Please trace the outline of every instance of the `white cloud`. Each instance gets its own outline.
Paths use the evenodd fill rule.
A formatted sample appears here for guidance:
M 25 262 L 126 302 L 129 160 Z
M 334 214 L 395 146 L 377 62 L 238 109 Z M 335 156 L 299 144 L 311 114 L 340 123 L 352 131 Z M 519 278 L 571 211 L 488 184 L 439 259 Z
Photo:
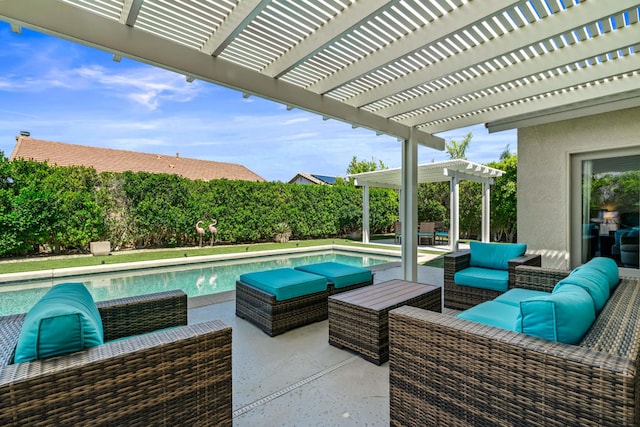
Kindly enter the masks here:
M 177 102 L 184 103 L 193 100 L 203 89 L 199 82 L 187 83 L 184 76 L 161 69 L 142 66 L 113 71 L 97 65 L 91 65 L 82 67 L 72 71 L 82 78 L 109 91 L 115 96 L 124 97 L 151 110 L 156 110 L 163 102 Z
M 307 122 L 310 120 L 310 117 L 298 117 L 296 118 L 290 119 L 285 121 L 283 124 L 284 125 L 288 125 Z

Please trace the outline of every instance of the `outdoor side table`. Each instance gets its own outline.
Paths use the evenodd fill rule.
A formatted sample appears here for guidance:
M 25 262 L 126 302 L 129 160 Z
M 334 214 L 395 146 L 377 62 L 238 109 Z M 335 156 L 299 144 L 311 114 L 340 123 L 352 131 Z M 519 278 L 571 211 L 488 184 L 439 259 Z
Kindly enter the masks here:
M 329 320 L 329 344 L 341 348 L 345 348 L 355 351 L 367 360 L 378 365 L 389 360 L 389 351 L 388 311 L 406 305 L 441 312 L 441 287 L 402 280 L 392 280 L 378 284 L 331 296 L 328 300 Z

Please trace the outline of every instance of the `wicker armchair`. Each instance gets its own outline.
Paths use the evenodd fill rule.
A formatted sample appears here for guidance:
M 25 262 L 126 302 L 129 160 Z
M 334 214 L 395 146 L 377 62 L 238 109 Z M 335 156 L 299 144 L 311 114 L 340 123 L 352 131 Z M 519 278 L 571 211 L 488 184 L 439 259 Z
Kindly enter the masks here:
M 389 318 L 390 340 L 390 407 L 391 425 L 404 426 L 443 425 L 558 426 L 634 426 L 640 424 L 640 280 L 636 278 L 623 278 L 579 345 L 557 343 L 441 314 L 410 307 L 402 307 L 391 312 Z M 523 266 L 516 268 L 516 287 L 548 291 L 570 272 Z
M 33 425 L 37 426 L 78 425 L 232 425 L 231 386 L 231 329 L 218 321 L 187 326 L 187 297 L 181 290 L 96 303 L 102 317 L 106 341 L 140 334 L 144 335 L 113 341 L 82 351 L 43 360 L 9 365 L 25 314 L 0 317 L 0 426 Z M 148 333 L 173 326 L 179 327 L 153 333 Z
M 493 290 L 457 285 L 454 280 L 455 273 L 470 266 L 471 253 L 468 249 L 444 255 L 444 306 L 451 309 L 462 310 L 469 308 L 485 301 L 491 300 L 498 296 L 501 292 Z M 541 266 L 541 255 L 526 254 L 512 259 L 508 261 L 509 281 L 509 288 L 514 287 L 515 279 L 515 268 L 520 265 Z

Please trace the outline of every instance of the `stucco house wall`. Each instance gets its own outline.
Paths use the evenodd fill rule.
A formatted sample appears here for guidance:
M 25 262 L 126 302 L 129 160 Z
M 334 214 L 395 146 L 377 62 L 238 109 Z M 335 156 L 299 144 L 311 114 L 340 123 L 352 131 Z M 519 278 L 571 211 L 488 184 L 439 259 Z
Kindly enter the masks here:
M 571 158 L 573 154 L 601 151 L 605 152 L 617 149 L 640 147 L 640 107 L 547 124 L 518 129 L 518 241 L 528 244 L 528 251 L 543 255 L 543 267 L 571 269 L 570 254 L 571 237 L 570 232 L 570 189 Z

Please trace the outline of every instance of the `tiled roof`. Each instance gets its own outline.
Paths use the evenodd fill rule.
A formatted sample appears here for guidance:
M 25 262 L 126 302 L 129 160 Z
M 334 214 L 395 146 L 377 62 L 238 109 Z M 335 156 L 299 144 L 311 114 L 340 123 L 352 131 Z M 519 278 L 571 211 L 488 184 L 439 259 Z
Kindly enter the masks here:
M 202 160 L 172 156 L 87 146 L 33 139 L 28 137 L 20 136 L 10 158 L 11 160 L 17 158 L 31 159 L 40 162 L 47 161 L 51 164 L 56 164 L 60 166 L 76 165 L 93 167 L 98 172 L 106 171 L 115 172 L 134 171 L 132 172 L 144 171 L 152 173 L 163 173 L 176 174 L 192 180 L 199 179 L 207 181 L 224 178 L 231 180 L 264 181 L 266 180 L 242 165 L 230 163 Z

